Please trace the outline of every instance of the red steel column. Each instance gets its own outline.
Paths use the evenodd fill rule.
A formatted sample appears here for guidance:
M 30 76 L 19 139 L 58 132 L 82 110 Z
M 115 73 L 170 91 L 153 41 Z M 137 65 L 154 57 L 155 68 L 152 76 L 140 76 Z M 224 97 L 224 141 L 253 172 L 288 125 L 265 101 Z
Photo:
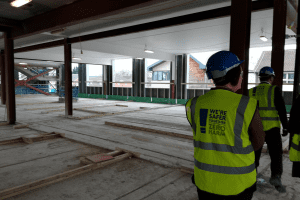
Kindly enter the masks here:
M 15 124 L 16 118 L 16 109 L 15 98 L 14 69 L 14 50 L 13 39 L 11 39 L 11 32 L 8 32 L 4 33 L 5 53 L 5 64 L 6 84 L 6 97 L 7 117 L 7 122 L 10 124 Z
M 277 85 L 282 90 L 283 77 L 284 63 L 284 56 L 285 50 L 284 52 L 285 40 L 286 26 L 287 4 L 287 0 L 274 0 L 273 24 L 273 31 L 272 44 L 271 65 L 274 71 L 276 76 L 273 82 L 273 85 Z
M 72 104 L 72 71 L 71 67 L 72 63 L 71 52 L 71 44 L 69 40 L 69 38 L 68 38 L 64 40 L 64 49 L 65 67 L 65 115 L 67 115 L 65 116 L 72 115 L 73 111 Z
M 243 72 L 243 79 L 241 89 L 235 92 L 239 94 L 247 95 L 248 87 L 248 80 L 249 58 L 250 38 L 251 22 L 252 0 L 232 0 L 231 9 L 231 20 L 230 43 L 230 51 L 238 56 L 239 60 L 245 60 L 241 65 Z
M 4 59 L 5 61 L 4 52 L 5 51 L 1 51 L 0 54 L 0 61 L 1 77 L 1 102 L 3 105 L 6 104 L 6 86 L 5 71 L 5 64 Z

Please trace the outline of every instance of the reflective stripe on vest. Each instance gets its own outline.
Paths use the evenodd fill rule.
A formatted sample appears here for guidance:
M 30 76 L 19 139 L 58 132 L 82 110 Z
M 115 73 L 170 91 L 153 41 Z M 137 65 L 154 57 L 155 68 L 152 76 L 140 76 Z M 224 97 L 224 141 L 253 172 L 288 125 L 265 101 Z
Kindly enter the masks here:
M 236 154 L 248 154 L 254 151 L 253 147 L 251 144 L 243 149 L 242 142 L 243 142 L 241 138 L 243 123 L 245 111 L 247 107 L 249 101 L 249 97 L 243 96 L 242 97 L 237 110 L 235 123 L 234 128 L 234 132 L 235 136 L 234 140 L 235 142 L 234 146 L 223 144 L 207 143 L 199 141 L 194 141 L 194 147 L 197 147 L 206 150 L 212 150 L 224 152 L 230 152 Z M 220 166 L 203 163 L 201 163 L 195 159 L 194 160 L 195 166 L 202 170 L 226 174 L 244 174 L 252 172 L 255 168 L 255 163 L 249 166 L 243 167 L 232 167 Z M 192 119 L 194 124 L 194 119 L 195 107 L 196 101 L 193 101 L 195 99 L 193 99 L 190 107 L 194 109 L 191 111 L 192 115 Z M 196 134 L 196 127 L 195 129 L 194 128 Z
M 194 120 L 195 108 L 198 97 L 194 97 L 191 102 L 191 106 L 190 107 L 191 111 L 192 123 L 192 128 L 194 131 L 196 136 L 196 124 Z
M 276 110 L 276 108 L 271 106 L 271 105 L 272 89 L 277 86 L 271 86 L 268 91 L 268 107 L 259 107 L 259 110 Z M 279 120 L 279 118 L 265 118 L 263 119 L 262 117 L 262 120 L 273 120 L 271 121 L 275 120 Z M 258 88 L 254 87 L 256 88 L 253 88 L 253 96 L 255 96 L 256 90 Z
M 300 151 L 300 141 L 298 145 L 294 144 L 296 143 L 291 142 L 291 147 L 298 151 Z

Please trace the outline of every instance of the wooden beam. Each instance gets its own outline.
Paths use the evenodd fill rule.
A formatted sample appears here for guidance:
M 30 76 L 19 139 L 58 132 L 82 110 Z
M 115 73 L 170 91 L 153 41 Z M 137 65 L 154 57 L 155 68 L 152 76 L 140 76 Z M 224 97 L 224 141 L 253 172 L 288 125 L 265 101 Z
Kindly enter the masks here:
M 282 90 L 284 63 L 284 55 L 285 51 L 284 48 L 285 44 L 286 22 L 287 4 L 287 0 L 274 0 L 274 4 L 273 25 L 273 32 L 272 45 L 271 64 L 276 76 L 274 80 L 273 85 L 276 85 Z
M 231 6 L 227 6 L 229 7 L 220 8 L 202 12 L 181 16 L 169 19 L 166 19 L 147 23 L 118 29 L 91 34 L 79 37 L 75 37 L 70 39 L 70 43 L 84 42 L 87 41 L 99 39 L 127 34 L 158 29 L 163 28 L 191 23 L 204 21 L 219 18 L 226 17 L 230 17 L 231 13 Z M 57 40 L 59 41 L 50 42 L 16 49 L 14 52 L 17 53 L 38 50 L 55 47 L 64 45 L 64 40 Z M 252 3 L 252 12 L 267 10 L 273 8 L 273 2 L 257 1 Z M 35 24 L 35 28 L 39 27 Z M 40 27 L 44 27 L 44 23 L 43 25 Z M 40 32 L 46 32 L 44 30 Z
M 230 51 L 235 54 L 236 54 L 239 59 L 245 61 L 241 65 L 243 72 L 243 76 L 241 88 L 236 92 L 239 94 L 248 95 L 248 81 L 249 59 L 250 38 L 251 24 L 251 16 L 252 4 L 252 0 L 246 0 L 242 1 L 238 0 L 232 0 L 231 20 L 230 41 Z

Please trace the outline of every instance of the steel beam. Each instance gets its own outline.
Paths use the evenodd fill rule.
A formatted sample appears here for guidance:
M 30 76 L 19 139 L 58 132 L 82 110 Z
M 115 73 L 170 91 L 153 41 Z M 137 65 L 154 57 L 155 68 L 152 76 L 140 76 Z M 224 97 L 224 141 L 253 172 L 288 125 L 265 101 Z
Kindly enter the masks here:
M 23 27 L 14 28 L 12 37 L 15 39 L 26 37 L 45 32 L 51 31 L 85 22 L 86 22 L 128 11 L 151 5 L 154 3 L 159 2 L 158 0 L 132 0 L 128 1 L 118 0 L 110 0 L 102 1 L 100 6 L 99 4 L 99 0 L 90 0 L 88 1 L 80 0 L 68 5 L 63 6 L 52 11 L 47 12 L 37 16 L 32 17 L 23 21 Z
M 11 31 L 11 28 L 9 27 L 1 26 L 0 24 L 0 31 L 2 32 L 6 32 Z M 2 36 L 1 36 L 2 38 L 4 37 Z
M 67 37 L 64 41 L 64 49 L 65 67 L 65 114 L 66 116 L 71 115 L 73 115 L 72 100 L 72 68 L 71 63 L 72 65 L 71 54 L 71 46 L 70 42 L 68 38 Z
M 171 18 L 142 24 L 138 25 L 106 31 L 101 32 L 72 38 L 70 39 L 70 43 L 75 43 L 82 42 L 111 37 L 140 32 L 164 28 L 168 27 L 181 25 L 209 20 L 225 17 L 230 17 L 231 13 L 231 6 L 227 6 L 229 7 L 220 8 L 192 14 Z M 55 47 L 64 45 L 64 40 L 57 40 L 59 41 L 50 42 L 16 49 L 14 53 L 19 53 L 43 49 Z M 257 1 L 252 3 L 252 12 L 267 10 L 273 8 L 273 2 Z M 34 27 L 39 27 L 37 24 L 35 24 Z M 44 27 L 44 24 L 40 27 Z M 41 31 L 45 33 L 45 30 Z
M 22 26 L 22 22 L 17 20 L 9 19 L 0 17 L 0 26 L 9 27 L 20 27 Z
M 241 60 L 245 60 L 241 65 L 243 72 L 243 79 L 241 89 L 236 92 L 239 94 L 247 95 L 248 91 L 248 81 L 249 59 L 250 38 L 251 24 L 251 16 L 252 4 L 252 0 L 243 0 L 245 1 L 237 0 L 232 0 L 231 18 L 230 43 L 230 51 L 236 55 Z
M 6 104 L 6 85 L 5 70 L 5 62 L 4 51 L 1 51 L 0 54 L 0 61 L 1 77 L 1 101 L 2 105 Z
M 11 39 L 11 34 L 10 32 L 6 32 L 4 33 L 5 53 L 5 64 L 6 84 L 6 97 L 7 117 L 7 122 L 10 124 L 15 124 L 16 120 L 16 111 L 15 96 L 14 77 L 14 55 L 13 48 L 14 44 L 13 43 L 13 39 Z
M 276 76 L 274 80 L 273 85 L 276 85 L 282 90 L 284 63 L 284 55 L 285 51 L 284 48 L 285 44 L 286 22 L 287 4 L 287 0 L 274 0 L 274 4 L 273 25 L 273 32 L 272 45 L 271 64 Z

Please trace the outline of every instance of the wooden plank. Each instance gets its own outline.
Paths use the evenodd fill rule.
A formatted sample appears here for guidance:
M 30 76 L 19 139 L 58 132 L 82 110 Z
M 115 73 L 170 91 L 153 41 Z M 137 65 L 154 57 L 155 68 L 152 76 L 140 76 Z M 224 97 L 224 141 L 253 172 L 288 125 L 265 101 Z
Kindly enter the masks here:
M 5 145 L 9 144 L 18 143 L 22 142 L 24 140 L 21 138 L 16 138 L 18 139 L 14 139 L 2 141 L 1 140 L 0 145 Z
M 58 182 L 65 180 L 74 176 L 76 176 L 92 170 L 92 166 L 94 165 L 90 164 L 92 165 L 88 165 L 72 170 L 49 177 L 48 178 L 36 181 L 16 187 L 4 190 L 0 192 L 0 196 L 5 199 L 6 198 L 7 198 L 21 194 L 31 190 L 39 188 Z
M 47 123 L 42 122 L 37 125 L 30 126 L 36 130 L 45 131 L 52 131 L 54 130 L 66 133 L 68 138 L 86 143 L 108 149 L 113 150 L 117 147 L 132 151 L 141 153 L 140 158 L 153 162 L 172 167 L 184 166 L 186 167 L 193 168 L 194 165 L 193 154 L 185 150 L 170 149 L 164 146 L 160 146 L 155 144 L 139 144 L 142 142 L 138 142 L 126 139 L 126 137 L 115 136 L 107 134 L 99 134 L 94 132 L 91 125 L 91 129 L 85 129 L 79 131 L 85 134 L 84 136 L 78 132 L 78 128 L 75 128 L 75 122 L 69 121 L 68 127 L 69 126 L 68 130 L 61 130 L 58 128 L 59 124 L 55 124 L 55 126 L 56 127 L 49 127 Z M 104 128 L 103 133 L 109 133 L 111 130 Z M 118 130 L 114 130 L 114 132 L 118 132 Z M 173 141 L 177 143 L 177 140 Z
M 134 157 L 139 158 L 140 158 L 141 153 L 137 152 L 135 152 L 128 150 L 117 147 L 115 149 L 118 151 L 123 151 L 124 152 L 131 153 Z
M 191 174 L 194 174 L 194 169 L 189 168 L 185 167 L 181 167 L 180 170 L 183 172 Z
M 169 135 L 169 136 L 178 137 L 186 139 L 193 140 L 193 136 L 190 136 L 176 133 L 172 132 L 158 130 L 149 128 L 145 128 L 137 126 L 129 125 L 118 123 L 116 123 L 105 121 L 105 125 L 115 126 L 120 127 L 133 129 L 138 130 L 152 132 L 160 134 Z
M 124 107 L 128 107 L 128 105 L 122 105 L 116 104 L 116 106 Z
M 10 124 L 7 122 L 2 122 L 4 123 L 0 123 L 0 126 L 5 126 Z
M 83 166 L 78 163 L 79 158 L 87 156 L 91 154 L 98 154 L 102 152 L 107 152 L 107 150 L 95 147 L 86 146 L 86 147 L 80 149 L 76 149 L 68 151 L 47 157 L 41 158 L 37 160 L 32 160 L 22 163 L 1 168 L 0 176 L 2 181 L 0 183 L 0 191 L 18 186 L 49 177 L 50 176 L 56 175 L 63 172 Z
M 0 168 L 21 163 L 26 162 L 30 160 L 39 159 L 44 157 L 51 156 L 56 154 L 81 148 L 83 148 L 87 145 L 78 144 L 74 144 L 74 142 L 71 142 L 63 138 L 56 138 L 56 139 L 38 142 L 39 143 L 34 143 L 30 145 L 22 146 L 18 146 L 20 147 L 0 151 Z
M 28 123 L 27 125 L 24 125 L 20 124 L 22 125 L 17 125 L 13 126 L 13 129 L 18 129 L 25 128 L 29 127 Z
M 56 183 L 81 174 L 88 172 L 92 170 L 98 169 L 114 163 L 122 161 L 131 156 L 133 155 L 129 153 L 127 153 L 122 155 L 118 156 L 113 160 L 106 161 L 100 163 L 87 165 L 82 167 L 64 172 L 57 175 L 52 176 L 45 179 L 40 180 L 32 182 L 28 184 L 23 185 L 5 190 L 0 192 L 0 197 L 4 198 L 4 199 L 24 193 L 34 189 L 40 188 L 51 184 Z
M 108 160 L 110 160 L 114 158 L 113 156 L 109 156 L 104 154 L 96 154 L 98 155 L 87 156 L 86 158 L 93 162 L 94 163 L 102 162 Z

